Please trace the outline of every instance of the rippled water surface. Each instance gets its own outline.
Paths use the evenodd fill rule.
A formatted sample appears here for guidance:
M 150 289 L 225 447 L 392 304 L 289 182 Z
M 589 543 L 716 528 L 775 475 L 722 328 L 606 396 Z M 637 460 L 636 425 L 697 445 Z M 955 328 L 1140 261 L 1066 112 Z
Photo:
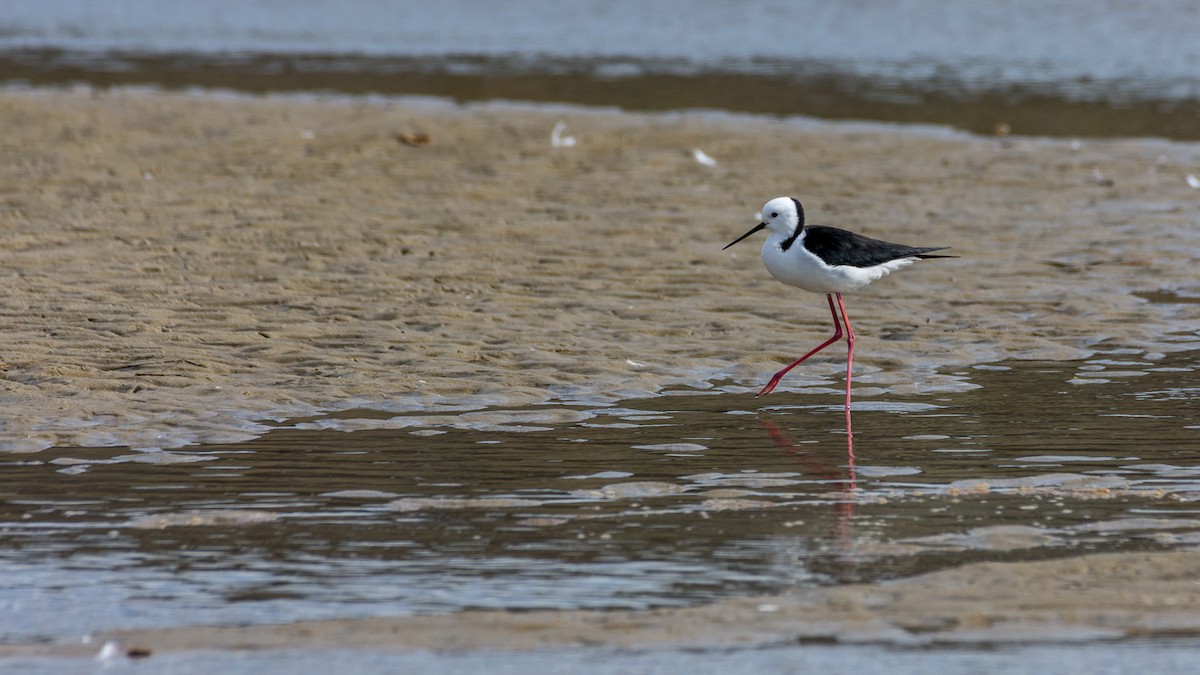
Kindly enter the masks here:
M 59 449 L 7 459 L 1 479 L 0 628 L 7 641 L 27 641 L 112 628 L 444 612 L 467 608 L 637 608 L 699 604 L 725 596 L 900 577 L 971 561 L 1032 559 L 1100 551 L 1167 548 L 1200 543 L 1200 360 L 1195 352 L 1152 354 L 1117 351 L 1076 363 L 1012 363 L 963 371 L 980 388 L 944 397 L 860 398 L 855 405 L 854 458 L 849 457 L 838 393 L 776 393 L 761 401 L 733 385 L 608 405 L 561 401 L 522 410 L 476 410 L 433 416 L 354 411 L 331 418 L 295 421 L 256 442 L 164 452 L 121 449 Z

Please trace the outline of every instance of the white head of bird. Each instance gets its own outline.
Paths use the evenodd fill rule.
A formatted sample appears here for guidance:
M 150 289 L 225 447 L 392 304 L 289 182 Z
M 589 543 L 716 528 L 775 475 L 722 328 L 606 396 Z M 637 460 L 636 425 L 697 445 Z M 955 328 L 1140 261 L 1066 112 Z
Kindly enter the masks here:
M 775 235 L 790 236 L 799 227 L 803 225 L 804 220 L 802 207 L 796 199 L 788 197 L 780 197 L 768 201 L 764 206 L 760 215 L 760 222 Z
M 799 201 L 790 197 L 778 197 L 767 202 L 760 213 L 760 223 L 743 235 L 723 248 L 727 249 L 763 229 L 769 229 L 772 236 L 768 239 L 775 238 L 785 239 L 792 237 L 796 230 L 804 226 L 804 213 L 803 208 Z

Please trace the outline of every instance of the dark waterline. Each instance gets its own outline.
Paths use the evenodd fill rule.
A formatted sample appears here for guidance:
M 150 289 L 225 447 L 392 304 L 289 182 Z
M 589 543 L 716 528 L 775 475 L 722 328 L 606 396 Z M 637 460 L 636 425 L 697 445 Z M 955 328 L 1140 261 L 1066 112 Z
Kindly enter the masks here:
M 963 82 L 951 71 L 922 80 L 859 75 L 829 63 L 750 60 L 739 68 L 717 69 L 689 66 L 686 62 L 604 58 L 469 56 L 396 57 L 343 55 L 80 52 L 51 49 L 18 49 L 0 52 L 0 84 L 37 87 L 84 84 L 99 88 L 135 85 L 160 87 L 167 90 L 220 89 L 251 93 L 319 92 L 345 95 L 432 96 L 467 102 L 502 100 L 614 107 L 632 111 L 707 109 L 752 114 L 943 125 L 980 134 L 1006 133 L 1066 137 L 1159 137 L 1180 140 L 1200 140 L 1200 100 L 1157 96 L 1154 89 L 1142 90 L 1132 84 L 1094 83 L 1086 80 L 1052 83 L 997 83 Z

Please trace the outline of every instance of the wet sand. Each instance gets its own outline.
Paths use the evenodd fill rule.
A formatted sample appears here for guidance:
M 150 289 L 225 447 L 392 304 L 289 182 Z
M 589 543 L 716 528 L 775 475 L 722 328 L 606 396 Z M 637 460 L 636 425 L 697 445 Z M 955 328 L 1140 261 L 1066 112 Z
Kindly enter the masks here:
M 563 400 L 612 401 L 725 378 L 754 389 L 772 370 L 829 332 L 822 298 L 786 289 L 766 276 L 751 242 L 722 253 L 720 247 L 746 230 L 765 198 L 788 193 L 804 199 L 812 223 L 837 225 L 900 242 L 951 246 L 961 259 L 924 262 L 847 299 L 857 332 L 856 399 L 962 390 L 974 384 L 952 368 L 1009 359 L 1067 360 L 1116 346 L 1144 356 L 1195 347 L 1200 289 L 1192 272 L 1200 241 L 1200 194 L 1184 178 L 1200 172 L 1200 146 L 1147 140 L 1085 141 L 975 137 L 934 129 L 742 118 L 712 114 L 657 114 L 296 97 L 261 98 L 82 91 L 5 92 L 1 97 L 0 219 L 7 243 L 0 253 L 4 414 L 0 448 L 21 453 L 59 446 L 171 447 L 257 438 L 278 420 L 353 408 L 442 413 L 488 405 Z M 1196 552 L 1089 555 L 1043 562 L 973 564 L 907 579 L 645 612 L 481 612 L 245 627 L 185 627 L 95 634 L 90 643 L 0 646 L 0 656 L 92 656 L 104 639 L 156 653 L 197 649 L 379 647 L 442 650 L 781 644 L 798 640 L 917 645 L 1197 636 Z M 808 365 L 781 388 L 820 393 L 842 368 L 835 357 Z M 553 148 L 549 130 L 561 119 L 577 144 Z M 715 168 L 695 161 L 693 147 L 717 159 Z
M 1175 302 L 1173 293 L 1198 291 L 1191 264 L 1200 245 L 1196 223 L 1200 195 L 1184 178 L 1200 168 L 1200 146 L 1145 140 L 1086 141 L 980 138 L 931 129 L 727 117 L 714 114 L 646 114 L 308 98 L 259 98 L 81 90 L 66 92 L 5 92 L 0 100 L 4 128 L 0 215 L 7 242 L 0 254 L 4 409 L 0 447 L 15 452 L 67 445 L 162 447 L 250 438 L 265 431 L 259 422 L 364 405 L 394 410 L 540 401 L 550 397 L 624 398 L 723 376 L 751 386 L 828 330 L 822 298 L 777 285 L 759 265 L 756 242 L 719 250 L 747 228 L 765 198 L 788 193 L 804 200 L 812 224 L 834 224 L 899 242 L 951 246 L 961 259 L 923 262 L 847 300 L 858 335 L 856 396 L 937 391 L 970 385 L 935 368 L 1010 358 L 1075 359 L 1103 342 L 1154 352 L 1183 347 L 1200 305 Z M 575 146 L 552 147 L 549 130 L 564 119 Z M 812 364 L 812 375 L 832 375 L 839 366 L 833 360 Z M 693 147 L 717 159 L 715 168 L 695 161 Z M 429 134 L 433 143 L 414 146 L 406 134 Z
M 1158 553 L 1108 554 L 1027 563 L 980 563 L 892 582 L 821 589 L 785 596 L 739 598 L 701 607 L 644 611 L 469 611 L 446 615 L 301 622 L 286 625 L 204 626 L 107 632 L 90 636 L 87 643 L 0 646 L 0 658 L 39 656 L 92 656 L 105 642 L 115 642 L 135 655 L 197 650 L 330 649 L 411 649 L 442 651 L 481 650 L 518 651 L 571 647 L 635 649 L 725 649 L 813 643 L 872 644 L 917 647 L 1076 642 L 1143 637 L 1200 637 L 1200 596 L 1194 580 L 1200 572 L 1200 554 L 1194 551 Z

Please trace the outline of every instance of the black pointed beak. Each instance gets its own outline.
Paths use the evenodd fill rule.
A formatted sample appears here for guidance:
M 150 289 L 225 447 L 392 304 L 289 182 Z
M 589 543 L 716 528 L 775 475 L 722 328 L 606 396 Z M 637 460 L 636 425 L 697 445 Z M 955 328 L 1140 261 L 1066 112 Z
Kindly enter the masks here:
M 755 226 L 743 235 L 721 249 L 723 250 L 727 249 L 768 226 L 764 223 L 761 222 Z

